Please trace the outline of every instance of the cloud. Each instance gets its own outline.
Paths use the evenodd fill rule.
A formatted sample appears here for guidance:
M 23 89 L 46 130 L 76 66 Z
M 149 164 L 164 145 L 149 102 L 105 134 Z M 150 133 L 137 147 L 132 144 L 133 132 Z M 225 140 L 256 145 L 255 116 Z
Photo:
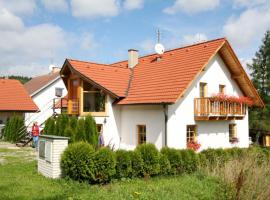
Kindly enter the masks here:
M 223 31 L 227 38 L 236 46 L 240 48 L 249 47 L 252 43 L 261 39 L 266 30 L 270 28 L 270 6 L 267 7 L 265 7 L 251 8 L 244 11 L 238 17 L 232 16 L 226 23 L 223 28 Z
M 144 1 L 142 0 L 125 0 L 123 4 L 124 9 L 128 10 L 141 9 L 143 6 Z
M 219 4 L 219 0 L 175 0 L 174 4 L 171 6 L 164 9 L 163 12 L 167 13 L 168 14 L 175 14 L 178 12 L 183 12 L 188 14 L 192 14 L 207 11 L 212 10 L 218 6 Z
M 234 2 L 233 2 L 235 7 L 251 7 L 265 4 L 268 0 L 234 0 Z
M 18 30 L 22 29 L 24 25 L 21 19 L 18 17 L 9 12 L 8 10 L 4 9 L 0 9 L 0 30 Z
M 0 8 L 4 8 L 17 15 L 31 15 L 37 7 L 36 4 L 35 0 L 0 0 Z
M 202 33 L 197 33 L 193 35 L 184 35 L 183 38 L 183 42 L 182 40 L 183 45 L 188 45 L 200 42 L 205 41 L 208 39 L 206 35 Z
M 119 14 L 119 4 L 118 0 L 71 0 L 71 3 L 72 15 L 76 17 L 84 18 L 88 18 L 107 17 L 111 17 L 115 16 Z
M 68 4 L 66 0 L 43 0 L 41 1 L 44 6 L 47 10 L 56 11 L 66 11 L 68 8 Z
M 139 44 L 140 51 L 141 50 L 145 53 L 150 53 L 154 51 L 155 42 L 151 39 L 147 39 L 143 41 Z

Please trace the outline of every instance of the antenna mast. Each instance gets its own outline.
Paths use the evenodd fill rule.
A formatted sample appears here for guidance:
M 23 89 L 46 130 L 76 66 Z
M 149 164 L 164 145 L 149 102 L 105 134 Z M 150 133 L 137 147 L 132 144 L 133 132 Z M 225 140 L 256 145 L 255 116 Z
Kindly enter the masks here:
M 160 31 L 161 30 L 157 29 L 157 43 L 160 43 Z

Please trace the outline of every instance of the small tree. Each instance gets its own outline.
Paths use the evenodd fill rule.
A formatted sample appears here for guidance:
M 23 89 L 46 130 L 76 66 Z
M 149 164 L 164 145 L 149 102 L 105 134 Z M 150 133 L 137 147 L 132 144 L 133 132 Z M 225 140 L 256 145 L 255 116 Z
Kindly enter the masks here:
M 91 115 L 88 115 L 85 119 L 85 133 L 86 141 L 95 147 L 99 146 L 98 145 L 98 134 L 95 121 Z
M 44 129 L 44 133 L 47 134 L 51 134 L 51 135 L 55 133 L 55 122 L 54 118 L 50 117 L 50 118 L 46 120 Z
M 77 123 L 77 125 L 75 133 L 76 134 L 75 137 L 75 141 L 86 141 L 85 130 L 85 120 L 83 119 L 79 119 Z
M 4 131 L 4 135 L 3 135 L 5 140 L 11 142 L 17 142 L 26 134 L 26 130 L 23 117 L 21 116 L 17 116 L 15 115 L 11 117 L 6 124 Z

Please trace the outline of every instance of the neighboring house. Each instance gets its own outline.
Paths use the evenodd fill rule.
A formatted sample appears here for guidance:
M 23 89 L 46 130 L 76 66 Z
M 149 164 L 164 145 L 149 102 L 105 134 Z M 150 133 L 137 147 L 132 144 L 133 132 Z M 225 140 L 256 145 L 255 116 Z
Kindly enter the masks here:
M 28 92 L 31 97 L 38 107 L 40 111 L 39 113 L 27 113 L 26 118 L 26 125 L 31 127 L 32 123 L 36 121 L 39 123 L 37 124 L 43 124 L 48 118 L 52 116 L 54 111 L 59 113 L 59 110 L 55 110 L 53 109 L 54 101 L 59 101 L 60 99 L 57 100 L 57 98 L 65 96 L 67 92 L 65 85 L 59 74 L 60 69 L 55 67 L 54 67 L 50 73 L 48 74 L 36 77 L 27 82 L 24 86 L 25 88 Z
M 32 100 L 23 86 L 19 81 L 10 79 L 0 79 L 0 129 L 2 129 L 4 125 L 11 116 L 15 115 L 19 115 L 23 117 L 24 117 L 26 112 L 29 113 L 33 113 L 38 112 L 38 108 Z
M 186 148 L 189 143 L 196 142 L 201 144 L 201 149 L 210 148 L 227 148 L 235 146 L 242 147 L 249 147 L 248 107 L 243 103 L 239 102 L 237 97 L 243 96 L 250 97 L 256 106 L 265 106 L 227 40 L 223 38 L 166 51 L 163 55 L 153 54 L 138 58 L 138 51 L 129 49 L 128 60 L 108 65 L 67 59 L 63 65 L 60 73 L 68 89 L 68 114 L 82 117 L 90 114 L 95 118 L 99 131 L 103 133 L 105 144 L 110 144 L 116 148 L 133 149 L 139 144 L 147 142 L 155 144 L 159 149 L 165 146 L 176 148 Z M 212 94 L 222 93 L 235 96 L 233 102 L 225 101 L 215 98 L 211 98 Z

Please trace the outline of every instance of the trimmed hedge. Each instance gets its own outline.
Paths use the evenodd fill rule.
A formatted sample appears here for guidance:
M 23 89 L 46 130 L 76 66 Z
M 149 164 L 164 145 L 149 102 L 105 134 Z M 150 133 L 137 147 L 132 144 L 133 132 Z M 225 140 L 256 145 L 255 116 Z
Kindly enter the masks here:
M 137 151 L 141 155 L 143 162 L 143 172 L 144 176 L 153 176 L 159 174 L 160 170 L 159 157 L 159 152 L 155 146 L 154 144 L 144 144 L 137 146 L 138 147 L 134 150 Z
M 74 143 L 69 145 L 67 149 L 64 152 L 61 158 L 61 163 L 62 175 L 70 178 L 74 180 L 82 181 L 86 181 L 93 182 L 95 178 L 94 167 L 94 156 L 95 152 L 93 147 L 89 144 L 84 142 L 77 142 L 79 143 Z
M 116 162 L 114 152 L 112 151 L 108 148 L 105 147 L 100 149 L 95 153 L 94 157 L 94 161 L 95 165 L 94 164 L 95 177 L 95 181 L 98 183 L 108 183 L 113 177 L 116 173 L 116 169 L 115 171 L 116 166 Z
M 14 143 L 18 142 L 19 140 L 23 138 L 26 133 L 26 128 L 25 126 L 23 117 L 15 115 L 11 117 L 10 118 L 7 122 L 3 131 L 3 137 L 5 141 L 8 141 Z
M 114 152 L 108 148 L 101 148 L 96 151 L 92 146 L 85 142 L 80 142 L 69 145 L 62 156 L 61 165 L 63 175 L 75 180 L 82 181 L 87 181 L 91 183 L 107 183 L 114 179 L 133 178 L 137 177 L 161 175 L 179 175 L 186 173 L 190 174 L 196 172 L 199 166 L 202 167 L 212 167 L 214 168 L 225 163 L 232 159 L 240 159 L 246 154 L 255 154 L 258 159 L 255 162 L 265 161 L 265 159 L 270 159 L 270 151 L 266 149 L 260 148 L 238 149 L 239 148 L 225 149 L 209 149 L 205 150 L 200 153 L 196 153 L 192 150 L 181 150 L 165 147 L 159 152 L 153 144 L 147 144 L 139 145 L 134 151 L 118 150 Z M 69 127 L 67 130 L 72 128 Z

